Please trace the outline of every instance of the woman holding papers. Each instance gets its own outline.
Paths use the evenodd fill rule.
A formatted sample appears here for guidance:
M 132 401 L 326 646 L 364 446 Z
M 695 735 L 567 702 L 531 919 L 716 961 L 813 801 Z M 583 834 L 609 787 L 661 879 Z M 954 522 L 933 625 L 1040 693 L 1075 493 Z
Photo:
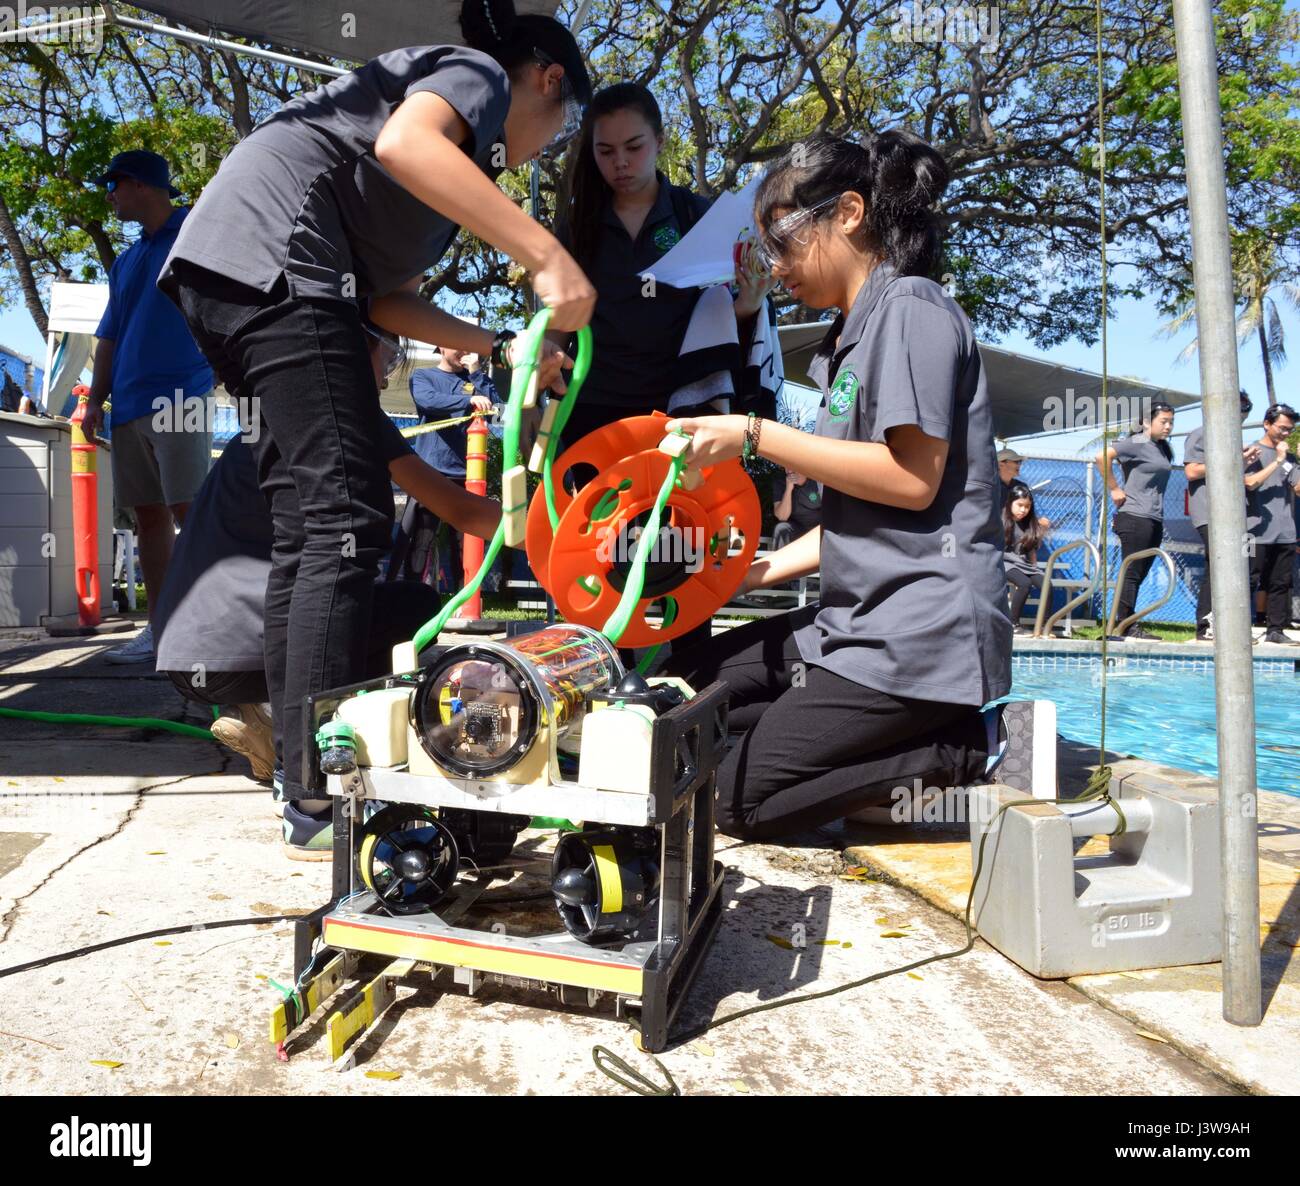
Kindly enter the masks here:
M 749 341 L 757 315 L 774 283 L 749 249 L 736 264 L 733 324 L 711 329 L 710 346 L 682 358 L 683 343 L 702 291 L 696 288 L 680 289 L 655 281 L 654 267 L 695 225 L 710 206 L 709 200 L 671 183 L 656 165 L 665 140 L 661 112 L 650 90 L 636 83 L 621 83 L 597 92 L 586 117 L 561 200 L 555 232 L 593 282 L 598 294 L 592 321 L 594 365 L 564 432 L 569 443 L 615 420 L 661 410 L 706 412 L 713 397 L 702 383 L 700 392 L 682 392 L 682 400 L 669 409 L 673 394 L 720 371 L 740 372 L 743 344 Z

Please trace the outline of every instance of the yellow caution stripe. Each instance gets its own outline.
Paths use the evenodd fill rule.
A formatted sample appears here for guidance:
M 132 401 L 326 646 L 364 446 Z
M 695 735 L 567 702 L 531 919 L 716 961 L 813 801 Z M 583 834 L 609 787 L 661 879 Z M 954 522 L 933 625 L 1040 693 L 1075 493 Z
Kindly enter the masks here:
M 290 1023 L 290 1019 L 297 1011 L 291 1000 L 283 1000 L 272 1012 L 270 1018 L 270 1041 L 274 1044 L 280 1043 L 338 989 L 348 975 L 349 956 L 341 954 L 329 962 L 319 974 L 312 978 L 298 995 L 304 1005 L 304 1015 Z

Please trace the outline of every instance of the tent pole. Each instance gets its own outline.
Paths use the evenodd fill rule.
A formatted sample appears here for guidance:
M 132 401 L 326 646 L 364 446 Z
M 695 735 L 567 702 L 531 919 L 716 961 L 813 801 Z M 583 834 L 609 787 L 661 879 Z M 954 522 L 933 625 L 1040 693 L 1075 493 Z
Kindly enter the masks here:
M 104 12 L 91 16 L 56 20 L 0 31 L 0 42 L 31 41 L 40 44 L 42 39 L 58 33 L 97 24 L 114 24 L 141 32 L 166 36 L 190 43 L 229 51 L 240 55 L 278 63 L 333 76 L 339 76 L 351 72 L 345 68 L 301 58 L 275 51 L 247 45 L 195 31 L 181 29 L 163 24 L 120 15 L 109 5 L 104 5 Z
M 1247 560 L 1251 540 L 1246 531 L 1235 311 L 1214 26 L 1210 0 L 1173 0 L 1190 216 L 1210 518 L 1209 555 L 1212 589 L 1221 830 L 1221 872 L 1223 903 L 1222 1016 L 1235 1025 L 1258 1025 L 1262 1018 L 1254 704 L 1250 596 Z

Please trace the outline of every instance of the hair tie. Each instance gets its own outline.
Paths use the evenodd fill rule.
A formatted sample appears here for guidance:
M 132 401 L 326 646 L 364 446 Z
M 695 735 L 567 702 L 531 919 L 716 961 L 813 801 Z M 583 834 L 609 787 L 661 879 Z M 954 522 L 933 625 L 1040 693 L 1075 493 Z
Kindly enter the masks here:
M 495 40 L 500 43 L 502 40 L 494 20 L 492 13 L 492 5 L 491 0 L 484 0 L 483 4 L 484 14 L 491 29 Z

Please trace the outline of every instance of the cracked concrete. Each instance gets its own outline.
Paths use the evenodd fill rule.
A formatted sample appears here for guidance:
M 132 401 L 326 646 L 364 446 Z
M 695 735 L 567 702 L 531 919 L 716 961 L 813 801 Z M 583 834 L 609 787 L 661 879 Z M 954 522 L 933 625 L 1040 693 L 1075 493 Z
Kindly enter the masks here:
M 274 920 L 212 933 L 202 926 L 214 920 L 306 912 L 327 898 L 330 867 L 285 861 L 267 790 L 242 776 L 243 764 L 208 742 L 133 730 L 22 725 L 0 718 L 0 831 L 40 838 L 0 880 L 0 910 L 9 918 L 0 948 L 0 971 L 61 952 L 179 923 L 192 929 L 163 939 L 147 939 L 5 977 L 0 995 L 0 1091 L 11 1094 L 239 1093 L 243 1094 L 624 1093 L 592 1067 L 591 1047 L 601 1042 L 655 1078 L 655 1065 L 635 1050 L 629 1030 L 606 1013 L 566 1008 L 522 990 L 489 987 L 475 997 L 416 976 L 400 988 L 395 1006 L 359 1048 L 357 1069 L 340 1077 L 326 1067 L 321 1021 L 294 1041 L 291 1061 L 279 1063 L 266 1036 L 267 1018 L 292 967 L 291 927 Z M 835 996 L 745 1018 L 660 1056 L 687 1094 L 1232 1094 L 1234 1086 L 1171 1047 L 1140 1037 L 1132 1023 L 1064 985 L 1037 982 L 981 943 L 970 953 Z M 961 924 L 905 888 L 843 875 L 842 836 L 834 829 L 782 846 L 723 843 L 720 858 L 728 866 L 722 926 L 680 1020 L 686 1027 L 757 1004 L 785 1002 L 964 944 Z M 203 720 L 161 679 L 102 677 L 96 654 L 113 641 L 62 640 L 0 655 L 0 704 Z M 370 1071 L 396 1072 L 397 1080 L 370 1078 Z

